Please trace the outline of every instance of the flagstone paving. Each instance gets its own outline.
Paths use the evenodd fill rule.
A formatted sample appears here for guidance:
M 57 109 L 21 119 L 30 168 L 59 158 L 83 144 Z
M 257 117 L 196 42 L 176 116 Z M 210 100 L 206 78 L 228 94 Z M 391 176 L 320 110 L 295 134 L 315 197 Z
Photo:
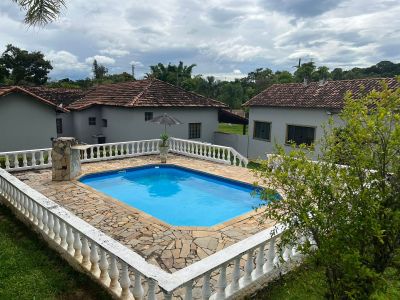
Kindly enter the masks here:
M 175 227 L 162 222 L 157 219 L 92 189 L 76 180 L 72 181 L 55 182 L 51 181 L 51 169 L 39 170 L 14 173 L 15 176 L 92 225 L 141 255 L 149 262 L 159 266 L 169 272 L 173 272 L 193 263 L 255 233 L 273 225 L 272 221 L 268 220 L 260 224 L 262 211 L 252 212 L 220 225 L 212 227 Z M 168 163 L 186 167 L 250 183 L 254 183 L 256 179 L 249 169 L 219 164 L 207 161 L 174 155 L 169 155 Z M 150 164 L 159 163 L 159 157 L 153 155 L 101 162 L 82 164 L 82 175 L 92 173 Z

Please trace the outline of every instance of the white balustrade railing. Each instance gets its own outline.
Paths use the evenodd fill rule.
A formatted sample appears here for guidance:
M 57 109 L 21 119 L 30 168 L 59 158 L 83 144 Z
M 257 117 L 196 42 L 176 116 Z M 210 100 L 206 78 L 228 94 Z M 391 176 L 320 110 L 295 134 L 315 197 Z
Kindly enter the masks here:
M 51 148 L 47 148 L 45 149 L 39 149 L 18 151 L 8 152 L 0 152 L 0 168 L 3 168 L 7 170 L 22 170 L 33 169 L 46 168 L 51 167 L 52 163 L 51 158 Z
M 231 297 L 256 281 L 262 276 L 271 277 L 278 270 L 274 267 L 281 266 L 282 258 L 284 262 L 289 262 L 293 259 L 299 257 L 295 247 L 287 247 L 280 253 L 275 245 L 284 228 L 278 225 L 260 232 L 207 257 L 172 274 L 166 272 L 158 267 L 148 263 L 141 256 L 114 240 L 19 180 L 3 169 L 0 169 L 0 201 L 10 206 L 23 221 L 28 223 L 39 232 L 49 244 L 57 249 L 73 266 L 77 264 L 115 296 L 122 299 L 154 299 L 159 298 L 162 292 L 165 299 L 184 296 L 185 299 L 225 299 Z M 212 284 L 213 279 L 217 278 L 216 284 Z M 241 267 L 241 261 L 244 261 L 244 267 Z M 201 290 L 201 295 L 194 290 Z
M 160 139 L 153 139 L 149 140 L 133 141 L 114 143 L 87 145 L 86 150 L 80 150 L 81 163 L 131 157 L 144 155 L 159 154 L 159 149 Z M 248 163 L 248 159 L 239 153 L 233 148 L 206 143 L 182 139 L 170 138 L 169 141 L 170 152 L 203 159 L 220 163 L 246 167 Z M 51 154 L 52 150 L 50 147 L 45 149 L 40 149 L 5 152 L 0 152 L 0 167 L 9 171 L 19 171 L 33 169 L 48 168 L 52 166 Z
M 217 145 L 201 142 L 189 140 L 174 138 L 170 138 L 169 141 L 170 152 L 192 157 L 199 158 L 220 163 L 228 164 L 233 165 L 247 167 L 248 162 L 247 158 L 243 156 L 234 149 L 230 147 L 223 146 Z
M 81 150 L 81 162 L 88 162 L 105 160 L 138 156 L 145 155 L 155 154 L 159 153 L 159 149 L 160 139 L 152 139 L 150 140 L 132 141 L 115 143 L 99 144 L 87 145 L 88 148 L 85 150 Z

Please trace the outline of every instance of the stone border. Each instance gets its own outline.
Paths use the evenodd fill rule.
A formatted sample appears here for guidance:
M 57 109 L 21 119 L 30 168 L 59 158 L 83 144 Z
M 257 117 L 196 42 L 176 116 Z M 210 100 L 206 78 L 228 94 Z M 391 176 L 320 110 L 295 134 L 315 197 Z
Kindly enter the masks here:
M 259 216 L 263 212 L 258 212 L 252 209 L 251 211 L 245 213 L 235 217 L 216 225 L 210 226 L 178 226 L 172 225 L 153 216 L 139 209 L 124 203 L 121 201 L 91 187 L 85 184 L 80 181 L 81 178 L 90 175 L 94 175 L 108 172 L 109 171 L 102 171 L 98 172 L 90 172 L 82 174 L 70 181 L 75 184 L 96 194 L 112 202 L 141 216 L 146 219 L 148 219 L 155 223 L 166 227 L 173 230 L 182 230 L 215 231 L 220 230 L 239 222 L 247 219 L 252 218 Z M 206 175 L 210 175 L 218 178 L 225 179 L 247 185 L 251 185 L 245 182 L 214 174 L 203 171 L 196 170 L 191 168 L 169 163 L 163 165 L 169 166 L 173 166 L 191 171 L 200 173 Z M 145 166 L 156 166 L 162 164 L 148 164 L 146 165 L 125 168 L 121 168 L 110 170 L 109 172 L 113 172 L 126 171 L 124 170 L 139 168 Z

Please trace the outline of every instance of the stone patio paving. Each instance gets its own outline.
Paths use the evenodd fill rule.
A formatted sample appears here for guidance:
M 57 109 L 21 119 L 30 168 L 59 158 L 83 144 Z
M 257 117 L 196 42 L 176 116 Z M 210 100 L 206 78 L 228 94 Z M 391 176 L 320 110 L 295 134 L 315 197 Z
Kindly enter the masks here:
M 103 194 L 77 181 L 53 182 L 51 178 L 51 169 L 39 170 L 14 173 L 15 176 L 92 225 L 141 255 L 149 262 L 159 266 L 169 272 L 173 272 L 193 263 L 226 247 L 255 233 L 273 225 L 272 221 L 267 221 L 260 225 L 261 212 L 252 212 L 217 226 L 211 227 L 174 227 Z M 207 161 L 174 155 L 169 155 L 168 163 L 234 179 L 249 183 L 253 183 L 256 179 L 248 169 L 238 167 L 219 164 Z M 92 163 L 82 164 L 82 175 L 143 165 L 159 163 L 159 156 L 150 155 L 131 158 Z

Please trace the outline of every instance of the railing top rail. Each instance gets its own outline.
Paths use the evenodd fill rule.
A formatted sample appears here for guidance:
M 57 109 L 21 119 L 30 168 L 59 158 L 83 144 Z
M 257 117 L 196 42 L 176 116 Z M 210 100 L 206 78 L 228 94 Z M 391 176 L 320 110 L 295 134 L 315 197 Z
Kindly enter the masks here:
M 285 229 L 283 225 L 277 224 L 277 225 L 257 233 L 209 256 L 205 258 L 173 273 L 175 281 L 165 287 L 167 291 L 171 291 L 182 286 L 186 283 L 196 279 L 208 272 L 212 271 L 241 255 L 255 248 L 264 243 L 267 243 L 271 238 L 279 236 Z
M 10 155 L 19 154 L 35 152 L 46 151 L 52 150 L 52 148 L 45 148 L 41 149 L 37 149 L 23 150 L 14 151 L 0 152 L 0 156 Z
M 162 141 L 159 139 L 150 139 L 146 140 L 131 141 L 119 142 L 110 143 L 94 144 L 89 144 L 87 145 L 91 147 L 100 146 L 111 146 L 115 145 L 128 144 L 141 142 L 145 142 Z
M 210 143 L 203 142 L 191 140 L 175 138 L 172 137 L 169 139 L 173 140 L 187 142 L 202 145 L 208 146 L 221 148 L 226 149 L 231 149 L 231 147 L 224 146 L 220 145 L 218 145 Z

